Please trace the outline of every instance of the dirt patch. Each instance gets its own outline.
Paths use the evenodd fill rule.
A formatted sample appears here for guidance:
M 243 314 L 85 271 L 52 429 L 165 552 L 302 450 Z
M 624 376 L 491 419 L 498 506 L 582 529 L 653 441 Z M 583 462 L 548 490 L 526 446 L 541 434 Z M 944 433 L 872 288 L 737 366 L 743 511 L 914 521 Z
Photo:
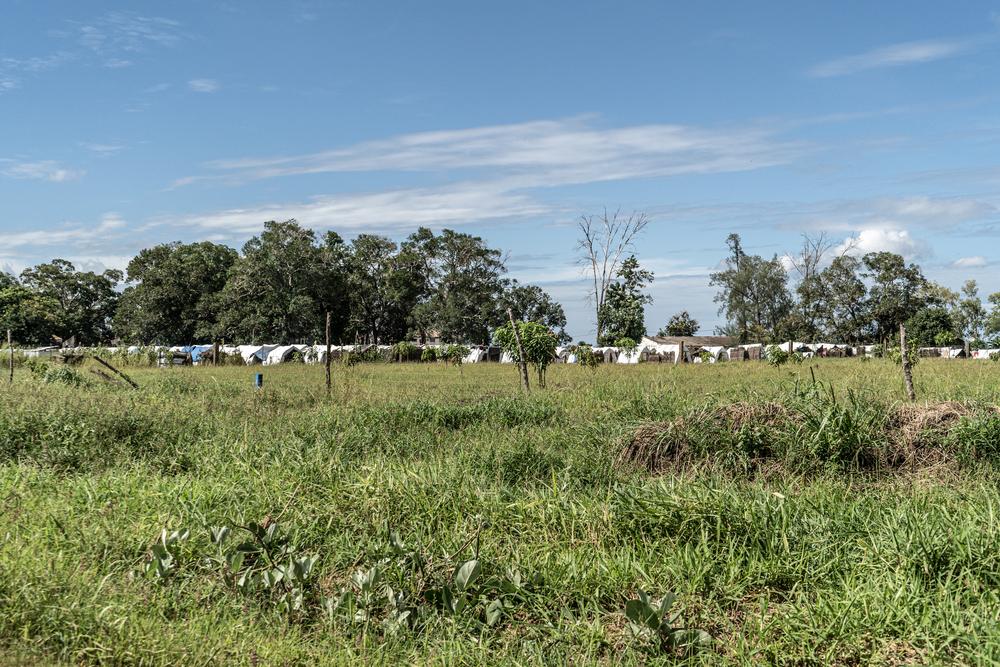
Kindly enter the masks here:
M 973 412 L 968 406 L 954 401 L 919 405 L 903 405 L 898 408 L 889 423 L 895 441 L 904 446 L 911 447 L 934 444 L 964 417 L 970 416 Z

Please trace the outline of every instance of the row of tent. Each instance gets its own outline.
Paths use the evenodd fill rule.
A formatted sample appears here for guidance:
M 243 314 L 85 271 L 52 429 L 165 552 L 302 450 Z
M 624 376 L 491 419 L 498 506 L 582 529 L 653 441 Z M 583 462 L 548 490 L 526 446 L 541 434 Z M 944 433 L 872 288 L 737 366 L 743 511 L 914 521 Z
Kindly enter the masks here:
M 776 345 L 754 344 L 732 345 L 708 345 L 666 341 L 673 340 L 644 337 L 633 351 L 607 346 L 591 348 L 598 362 L 622 364 L 655 363 L 710 363 L 767 359 L 771 351 L 776 348 L 789 353 L 796 353 L 805 358 L 828 358 L 873 356 L 876 345 L 852 346 L 829 343 L 808 343 L 792 341 Z M 294 344 L 290 345 L 221 345 L 218 351 L 228 357 L 238 356 L 247 365 L 272 365 L 298 361 L 309 363 L 326 363 L 326 347 L 321 345 Z M 112 347 L 99 349 L 108 354 L 156 354 L 159 365 L 211 363 L 214 345 L 196 345 L 192 346 Z M 511 355 L 497 347 L 472 346 L 462 363 L 514 363 Z M 348 354 L 374 350 L 385 358 L 391 358 L 393 347 L 386 345 L 331 345 L 331 360 L 337 360 Z M 921 357 L 963 358 L 967 355 L 963 348 L 947 347 L 919 348 L 918 352 Z M 576 346 L 556 347 L 555 363 L 578 364 Z M 24 351 L 28 357 L 50 357 L 67 351 L 56 346 Z M 976 359 L 992 359 L 1000 355 L 1000 348 L 971 351 L 969 357 Z M 82 352 L 87 348 L 73 348 Z M 447 346 L 432 346 L 441 349 Z

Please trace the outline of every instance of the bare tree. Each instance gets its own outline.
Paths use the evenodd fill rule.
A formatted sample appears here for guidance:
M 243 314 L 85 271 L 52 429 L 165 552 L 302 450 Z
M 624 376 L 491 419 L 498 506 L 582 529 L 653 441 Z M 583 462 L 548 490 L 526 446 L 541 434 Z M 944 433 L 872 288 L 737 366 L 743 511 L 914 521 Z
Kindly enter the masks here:
M 819 323 L 822 319 L 826 300 L 825 287 L 820 277 L 824 265 L 828 263 L 827 258 L 836 245 L 824 231 L 816 236 L 802 234 L 803 241 L 801 249 L 798 254 L 787 253 L 786 257 L 791 270 L 797 274 L 797 282 L 796 291 L 798 296 L 799 330 L 794 333 L 812 340 L 820 333 Z M 856 247 L 856 239 L 849 239 L 840 249 L 839 256 L 849 253 Z
M 588 296 L 595 308 L 596 330 L 596 337 L 599 341 L 603 333 L 604 325 L 602 313 L 608 288 L 614 280 L 624 255 L 632 250 L 634 240 L 648 226 L 649 218 L 645 213 L 635 211 L 626 216 L 618 209 L 611 216 L 606 209 L 599 215 L 583 215 L 578 223 L 581 235 L 578 245 L 580 253 L 579 261 L 585 272 L 592 281 Z

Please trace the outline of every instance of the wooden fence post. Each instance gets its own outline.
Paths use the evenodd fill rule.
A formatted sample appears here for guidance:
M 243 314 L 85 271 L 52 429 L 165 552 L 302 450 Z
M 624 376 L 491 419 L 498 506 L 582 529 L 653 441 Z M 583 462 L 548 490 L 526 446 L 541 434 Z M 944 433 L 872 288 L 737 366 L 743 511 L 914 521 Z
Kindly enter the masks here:
M 7 331 L 7 338 L 9 358 L 8 362 L 9 364 L 9 383 L 13 384 L 14 372 L 14 352 L 12 338 L 12 332 L 9 328 Z
M 507 312 L 511 326 L 513 331 L 519 354 L 519 363 L 522 386 L 525 392 L 530 392 L 529 378 L 524 350 L 520 335 L 519 329 L 514 320 L 512 314 L 512 310 L 508 307 Z
M 325 376 L 326 390 L 328 397 L 331 392 L 331 327 L 331 314 L 328 310 L 326 313 L 325 330 L 325 345 L 326 349 L 325 366 Z
M 904 383 L 908 398 L 910 402 L 916 402 L 916 397 L 913 385 L 912 374 L 909 356 L 909 352 L 907 346 L 905 325 L 900 323 L 900 350 Z

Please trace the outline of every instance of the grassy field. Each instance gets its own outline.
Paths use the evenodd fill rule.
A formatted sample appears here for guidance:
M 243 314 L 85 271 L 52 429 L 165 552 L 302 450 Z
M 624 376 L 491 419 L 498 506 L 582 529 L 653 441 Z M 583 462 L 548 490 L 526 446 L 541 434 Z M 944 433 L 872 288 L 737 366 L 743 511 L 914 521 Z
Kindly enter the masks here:
M 513 366 L 370 365 L 335 367 L 332 397 L 326 396 L 320 367 L 268 367 L 263 392 L 252 389 L 253 368 L 130 370 L 142 389 L 46 382 L 22 369 L 0 399 L 0 663 L 215 664 L 775 664 L 1000 664 L 1000 496 L 996 465 L 1000 458 L 1000 363 L 923 361 L 914 369 L 921 406 L 905 408 L 899 371 L 887 362 L 848 359 L 774 369 L 760 363 L 551 369 L 547 388 L 522 397 Z M 641 591 L 656 599 L 677 595 L 659 630 L 632 625 L 624 612 Z M 695 649 L 666 625 L 709 633 L 712 643 Z

